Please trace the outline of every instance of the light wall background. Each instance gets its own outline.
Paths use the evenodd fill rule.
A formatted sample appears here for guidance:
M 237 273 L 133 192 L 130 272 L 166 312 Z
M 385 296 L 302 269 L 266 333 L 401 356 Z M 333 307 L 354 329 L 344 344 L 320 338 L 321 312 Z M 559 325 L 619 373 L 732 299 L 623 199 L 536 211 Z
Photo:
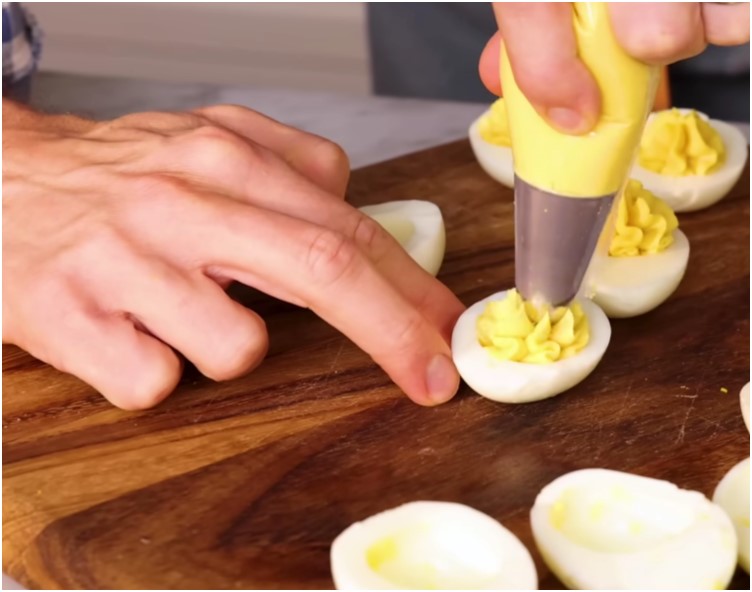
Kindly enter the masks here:
M 313 90 L 327 90 L 366 94 L 370 92 L 370 83 L 364 3 L 43 3 L 29 4 L 46 33 L 41 69 L 47 71 L 152 79 Z

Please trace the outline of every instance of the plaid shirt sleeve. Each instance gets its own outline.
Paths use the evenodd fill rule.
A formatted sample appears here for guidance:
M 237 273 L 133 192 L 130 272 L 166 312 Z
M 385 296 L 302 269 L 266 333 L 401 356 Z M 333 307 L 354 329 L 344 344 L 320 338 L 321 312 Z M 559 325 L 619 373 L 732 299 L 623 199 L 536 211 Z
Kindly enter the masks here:
M 3 96 L 17 94 L 13 91 L 22 87 L 28 87 L 29 79 L 36 69 L 41 53 L 41 32 L 34 17 L 19 2 L 2 2 L 3 65 Z

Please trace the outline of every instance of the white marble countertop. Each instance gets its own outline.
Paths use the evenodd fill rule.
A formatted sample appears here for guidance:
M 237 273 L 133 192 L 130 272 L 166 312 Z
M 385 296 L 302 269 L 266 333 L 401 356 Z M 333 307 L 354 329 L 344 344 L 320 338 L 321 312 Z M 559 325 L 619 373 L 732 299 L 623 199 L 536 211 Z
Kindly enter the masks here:
M 218 103 L 232 103 L 247 106 L 288 124 L 328 138 L 340 144 L 349 155 L 352 167 L 356 168 L 465 137 L 470 123 L 489 106 L 485 104 L 402 99 L 329 93 L 213 86 L 204 84 L 177 84 L 148 81 L 89 77 L 43 73 L 36 82 L 32 94 L 32 103 L 46 110 L 75 112 L 98 118 L 109 118 L 131 112 L 150 110 L 177 110 Z
M 333 93 L 220 86 L 204 84 L 170 83 L 134 79 L 106 78 L 47 73 L 41 73 L 35 84 L 32 95 L 33 104 L 49 111 L 68 111 L 103 119 L 138 111 L 153 110 L 181 110 L 209 104 L 232 103 L 247 106 L 285 123 L 331 139 L 342 146 L 350 157 L 351 167 L 356 168 L 465 137 L 470 123 L 487 108 L 489 104 L 391 98 Z M 749 122 L 738 124 L 749 140 Z

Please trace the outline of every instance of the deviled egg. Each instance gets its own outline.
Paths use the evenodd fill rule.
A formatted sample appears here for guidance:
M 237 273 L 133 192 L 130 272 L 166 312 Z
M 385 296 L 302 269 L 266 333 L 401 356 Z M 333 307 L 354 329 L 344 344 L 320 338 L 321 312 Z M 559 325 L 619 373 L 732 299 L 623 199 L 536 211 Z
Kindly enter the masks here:
M 458 372 L 468 385 L 480 395 L 496 401 L 511 403 L 523 403 L 548 398 L 568 390 L 586 378 L 598 364 L 608 346 L 611 330 L 607 317 L 597 305 L 587 300 L 558 308 L 540 307 L 524 301 L 515 289 L 491 295 L 468 308 L 459 318 L 454 328 L 451 343 L 452 354 Z
M 747 160 L 747 140 L 741 131 L 732 125 L 718 120 L 710 119 L 704 114 L 691 110 L 672 109 L 650 114 L 641 141 L 637 158 L 631 174 L 649 189 L 662 198 L 677 212 L 688 212 L 703 209 L 722 199 L 733 187 L 741 175 Z
M 585 294 L 595 301 L 610 318 L 631 317 L 646 313 L 660 305 L 676 290 L 686 271 L 690 251 L 689 242 L 686 236 L 678 227 L 678 220 L 669 206 L 643 187 L 639 181 L 629 180 L 620 197 L 591 262 L 584 285 Z
M 668 482 L 606 469 L 584 469 L 565 474 L 544 487 L 537 497 L 531 512 L 532 531 L 537 545 L 547 565 L 568 588 L 575 589 L 725 589 L 736 568 L 737 544 L 734 526 L 723 510 L 698 492 L 683 490 Z
M 360 590 L 415 589 L 508 589 L 537 590 L 537 575 L 531 555 L 517 537 L 489 516 L 462 504 L 445 502 L 419 501 L 406 504 L 370 517 L 349 527 L 336 538 L 331 547 L 331 567 L 336 589 Z
M 744 422 L 749 432 L 750 426 L 750 384 L 749 382 L 740 390 L 740 403 Z
M 738 560 L 743 569 L 749 573 L 750 565 L 750 459 L 747 458 L 736 465 L 727 473 L 719 483 L 713 495 L 713 502 L 721 507 L 726 512 L 736 528 L 738 543 Z
M 424 269 L 429 273 L 436 276 L 443 261 L 445 250 L 445 228 L 441 211 L 437 205 L 431 202 L 419 200 L 395 201 L 361 207 L 360 211 L 372 218 L 394 237 L 411 257 Z
M 497 181 L 510 188 L 514 187 L 514 171 L 511 139 L 508 124 L 506 106 L 503 97 L 494 102 L 488 110 L 471 124 L 469 131 L 469 140 L 477 160 L 486 173 Z

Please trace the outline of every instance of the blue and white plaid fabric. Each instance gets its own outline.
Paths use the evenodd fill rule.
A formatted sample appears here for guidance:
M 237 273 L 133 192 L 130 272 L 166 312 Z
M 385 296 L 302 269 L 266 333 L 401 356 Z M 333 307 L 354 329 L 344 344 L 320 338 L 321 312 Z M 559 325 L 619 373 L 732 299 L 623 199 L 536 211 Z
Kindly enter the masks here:
M 3 73 L 3 96 L 19 94 L 13 91 L 21 89 L 21 94 L 25 94 L 30 78 L 37 66 L 41 52 L 41 32 L 34 17 L 19 2 L 2 2 Z

